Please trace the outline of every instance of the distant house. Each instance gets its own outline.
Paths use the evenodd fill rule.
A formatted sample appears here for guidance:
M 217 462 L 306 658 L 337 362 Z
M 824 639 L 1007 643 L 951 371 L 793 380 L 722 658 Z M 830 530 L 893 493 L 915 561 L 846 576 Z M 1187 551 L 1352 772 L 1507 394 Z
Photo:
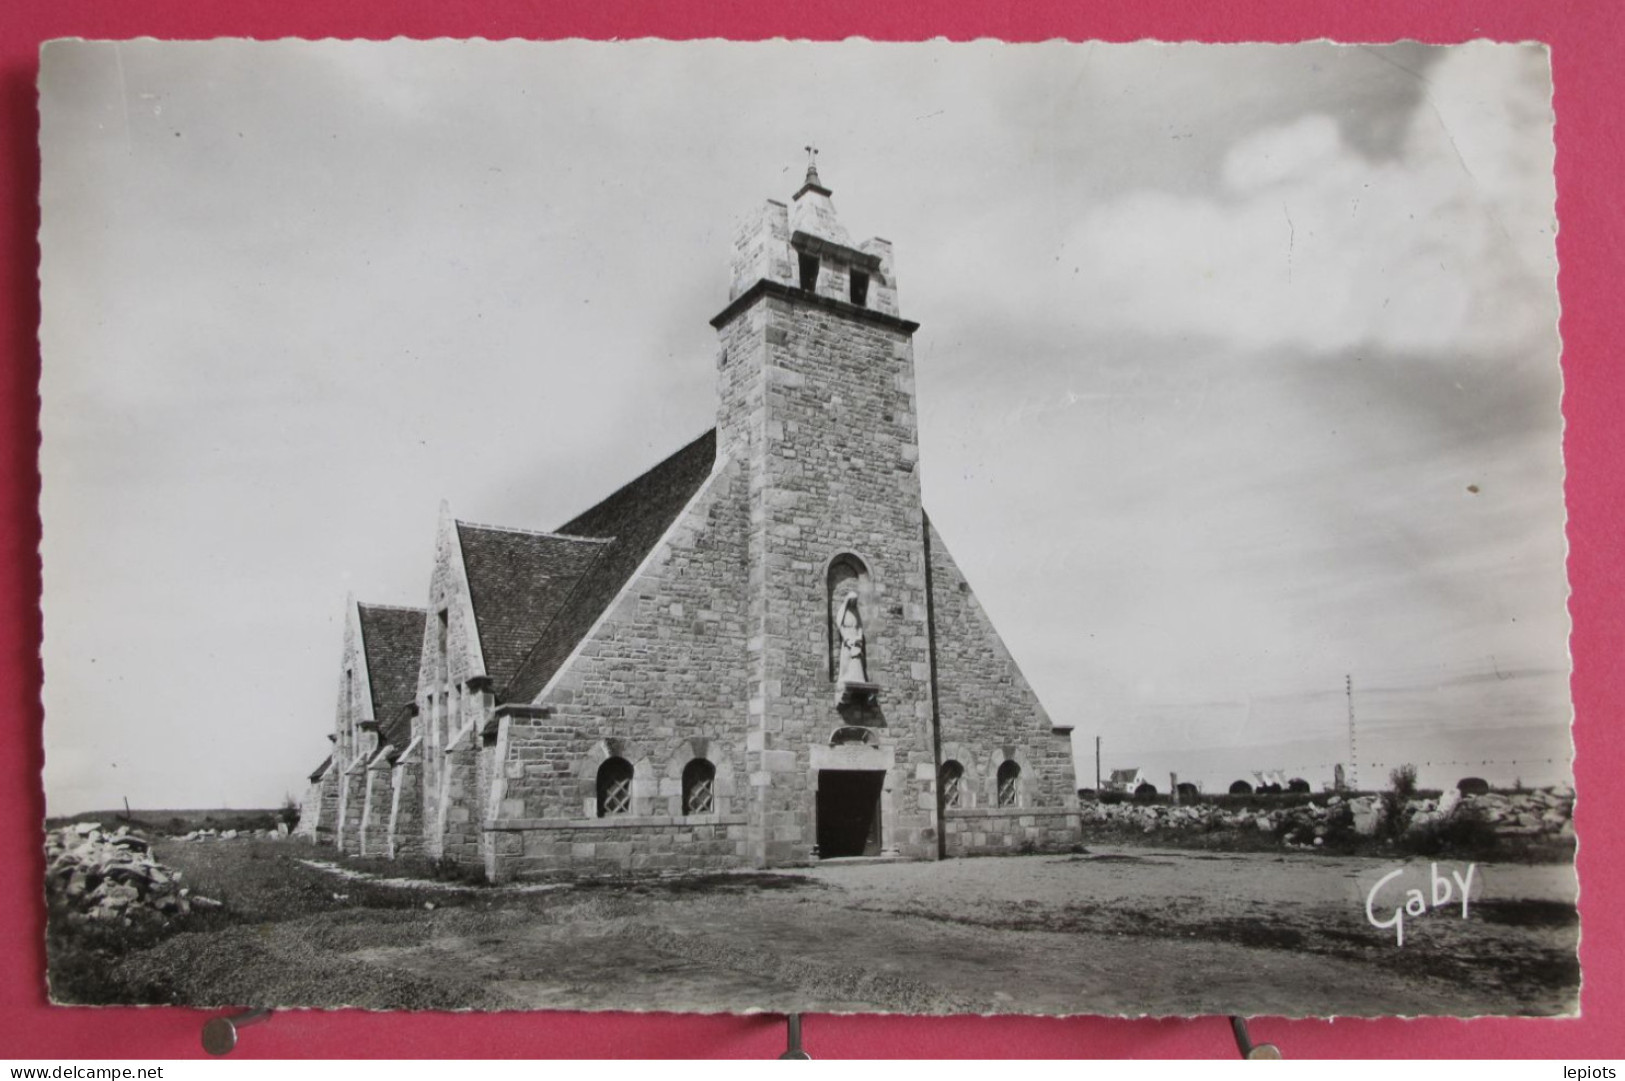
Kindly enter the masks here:
M 1103 791 L 1132 794 L 1142 784 L 1147 780 L 1142 769 L 1138 767 L 1112 770 L 1109 778 L 1104 782 L 1102 787 Z
M 1281 791 L 1285 791 L 1289 783 L 1289 779 L 1283 770 L 1272 770 L 1254 771 L 1253 775 L 1255 779 L 1254 786 L 1256 790 L 1272 785 L 1278 787 Z

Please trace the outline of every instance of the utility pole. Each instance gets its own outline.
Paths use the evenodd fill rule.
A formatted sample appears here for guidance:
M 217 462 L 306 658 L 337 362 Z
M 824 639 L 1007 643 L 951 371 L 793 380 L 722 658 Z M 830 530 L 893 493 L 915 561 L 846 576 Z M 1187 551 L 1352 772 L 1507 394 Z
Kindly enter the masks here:
M 1099 793 L 1101 786 L 1101 737 L 1097 735 L 1095 742 L 1095 791 Z
M 1348 738 L 1350 765 L 1349 783 L 1352 791 L 1359 791 L 1355 715 L 1352 694 L 1352 677 L 1349 673 L 1345 678 L 1345 683 L 1348 711 Z

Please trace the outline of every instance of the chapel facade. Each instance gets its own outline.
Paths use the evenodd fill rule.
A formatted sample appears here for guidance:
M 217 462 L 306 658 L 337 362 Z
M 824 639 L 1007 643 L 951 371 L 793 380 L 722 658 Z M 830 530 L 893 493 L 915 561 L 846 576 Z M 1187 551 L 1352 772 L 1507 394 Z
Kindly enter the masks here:
M 717 426 L 552 533 L 461 522 L 443 506 L 425 609 L 348 604 L 341 693 L 330 759 L 312 775 L 299 832 L 359 854 L 440 858 L 481 866 L 493 881 L 564 874 L 792 866 L 841 857 L 937 858 L 1065 848 L 1081 835 L 1070 728 L 1046 715 L 921 505 L 911 322 L 900 315 L 891 243 L 877 238 L 854 243 L 837 219 L 831 195 L 812 166 L 790 202 L 767 201 L 735 231 L 728 304 L 710 321 L 717 332 Z

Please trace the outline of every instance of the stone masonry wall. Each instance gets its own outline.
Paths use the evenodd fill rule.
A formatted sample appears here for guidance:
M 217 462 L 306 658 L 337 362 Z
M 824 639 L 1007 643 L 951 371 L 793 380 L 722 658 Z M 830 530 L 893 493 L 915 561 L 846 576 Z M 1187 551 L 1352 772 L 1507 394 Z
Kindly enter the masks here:
M 764 415 L 763 403 L 766 381 L 766 308 L 757 303 L 719 329 L 717 386 L 718 396 L 717 459 L 737 462 L 749 472 L 759 466 Z
M 558 852 L 535 849 L 529 831 L 541 829 L 557 842 L 560 830 L 613 830 L 616 847 L 586 858 L 595 864 L 629 866 L 630 854 L 652 855 L 672 837 L 709 829 L 720 817 L 744 813 L 743 795 L 734 785 L 743 772 L 748 703 L 745 542 L 748 524 L 744 482 L 738 465 L 721 462 L 596 627 L 535 703 L 549 708 L 545 718 L 505 717 L 486 804 L 496 878 L 546 871 Z M 597 770 L 610 754 L 625 758 L 634 767 L 632 814 L 610 821 L 596 818 Z M 706 758 L 716 769 L 716 811 L 681 823 L 681 770 L 693 758 Z M 705 847 L 677 854 L 716 867 L 738 866 L 745 858 L 743 837 L 705 835 Z
M 657 816 L 581 821 L 565 826 L 543 820 L 511 820 L 491 832 L 502 870 L 499 880 L 543 878 L 555 875 L 620 874 L 635 872 L 710 871 L 748 866 L 745 814 L 731 814 L 688 818 Z
M 481 862 L 479 830 L 480 826 L 476 774 L 479 754 L 470 738 L 466 736 L 442 756 L 442 809 L 444 817 L 439 829 L 440 850 L 439 857 L 461 864 L 475 865 Z
M 421 764 L 416 755 L 416 751 L 399 759 L 391 772 L 391 810 L 387 855 L 392 858 L 404 858 L 421 856 L 425 850 L 422 822 Z
M 333 776 L 334 806 L 330 821 L 332 841 L 343 851 L 355 851 L 365 798 L 365 780 L 353 781 L 349 772 L 358 761 L 370 755 L 376 746 L 376 734 L 363 725 L 373 720 L 371 698 L 357 606 L 352 599 L 346 603 L 345 629 L 340 677 L 335 713 L 333 752 L 329 775 Z
M 942 761 L 958 761 L 964 770 L 959 811 L 952 811 L 943 851 L 948 856 L 1034 845 L 1041 848 L 1075 844 L 1080 828 L 1070 731 L 1058 731 L 1021 673 L 933 525 L 929 532 L 937 698 Z M 997 807 L 997 775 L 1001 762 L 1014 760 L 1020 768 L 1016 808 Z M 995 819 L 970 819 L 995 813 Z
M 738 222 L 732 239 L 730 301 L 738 297 L 762 278 L 789 284 L 794 280 L 795 260 L 789 244 L 790 236 L 787 204 L 769 200 Z
M 299 823 L 295 833 L 316 843 L 333 843 L 333 824 L 338 802 L 338 772 L 331 763 L 319 779 L 307 786 L 302 802 Z
M 945 848 L 948 856 L 1007 855 L 1025 852 L 1065 850 L 1079 842 L 1079 818 L 1076 812 L 1067 810 L 1003 809 L 950 809 L 944 814 Z
M 484 737 L 483 728 L 475 765 L 475 793 L 471 811 L 475 823 L 479 828 L 475 834 L 480 861 L 488 868 L 488 878 L 495 868 L 493 836 L 484 827 L 491 805 L 493 781 L 498 770 L 496 740 Z
M 364 681 L 365 665 L 356 605 L 352 601 L 347 602 L 338 691 L 334 719 L 333 770 L 342 773 L 352 765 L 357 754 L 361 722 L 371 719 L 370 697 L 366 692 Z
M 391 770 L 386 760 L 370 765 L 365 772 L 365 804 L 359 831 L 358 854 L 365 856 L 383 856 L 388 854 L 388 841 L 392 799 Z
M 935 857 L 937 844 L 923 534 L 920 505 L 912 349 L 907 330 L 819 300 L 765 295 L 721 328 L 719 445 L 744 446 L 750 481 L 753 651 L 761 677 L 750 707 L 749 775 L 757 803 L 752 835 L 758 863 L 777 865 L 808 862 L 816 842 L 817 751 L 827 749 L 835 730 L 851 723 L 873 727 L 894 765 L 887 773 L 882 804 L 882 850 L 919 858 Z M 856 555 L 866 570 L 871 602 L 863 612 L 869 680 L 879 685 L 877 707 L 856 716 L 838 711 L 828 652 L 830 608 L 825 579 L 830 561 L 842 554 Z
M 339 814 L 336 829 L 335 843 L 341 852 L 352 853 L 358 851 L 366 798 L 366 770 L 358 764 L 345 771 L 340 780 Z

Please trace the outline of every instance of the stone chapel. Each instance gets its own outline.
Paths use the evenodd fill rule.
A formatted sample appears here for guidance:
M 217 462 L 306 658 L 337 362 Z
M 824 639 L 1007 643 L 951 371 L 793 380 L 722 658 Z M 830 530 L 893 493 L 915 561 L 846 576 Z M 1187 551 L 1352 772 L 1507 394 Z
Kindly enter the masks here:
M 1053 722 L 1030 688 L 921 505 L 911 322 L 900 315 L 891 242 L 877 238 L 854 243 L 837 219 L 831 195 L 813 165 L 789 203 L 767 200 L 734 235 L 728 300 L 716 317 L 716 426 L 552 533 L 462 522 L 443 507 L 424 609 L 347 603 L 339 704 L 330 757 L 311 776 L 299 832 L 352 853 L 444 859 L 480 866 L 492 881 L 566 874 L 793 866 L 853 856 L 922 859 L 1060 849 L 1080 836 L 1070 725 Z

